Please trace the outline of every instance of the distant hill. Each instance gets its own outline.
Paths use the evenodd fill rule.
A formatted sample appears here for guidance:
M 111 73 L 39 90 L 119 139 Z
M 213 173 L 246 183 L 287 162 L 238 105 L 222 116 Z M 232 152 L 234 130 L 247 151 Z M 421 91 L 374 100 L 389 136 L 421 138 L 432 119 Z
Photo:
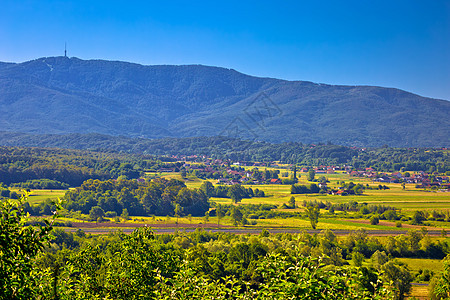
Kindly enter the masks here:
M 135 137 L 156 138 L 167 137 L 224 136 L 258 141 L 315 143 L 329 141 L 335 144 L 363 146 L 378 146 L 383 145 L 407 147 L 433 147 L 450 146 L 450 101 L 426 98 L 397 89 L 366 86 L 338 86 L 299 81 L 289 81 L 249 76 L 230 69 L 197 65 L 179 66 L 144 66 L 132 63 L 59 57 L 50 57 L 17 64 L 0 62 L 0 131 L 47 134 L 90 133 Z

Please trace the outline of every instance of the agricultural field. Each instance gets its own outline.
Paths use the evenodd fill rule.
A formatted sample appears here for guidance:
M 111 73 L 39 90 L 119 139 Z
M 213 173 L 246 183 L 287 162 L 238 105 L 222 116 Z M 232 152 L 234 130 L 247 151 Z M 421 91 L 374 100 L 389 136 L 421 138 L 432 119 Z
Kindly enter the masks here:
M 58 199 L 56 198 L 63 198 L 67 190 L 39 190 L 35 189 L 37 190 L 32 190 L 30 194 L 28 196 L 28 200 L 27 200 L 30 204 L 31 205 L 36 205 L 40 203 L 42 203 L 47 200 L 54 201 Z M 20 189 L 15 191 L 20 193 Z

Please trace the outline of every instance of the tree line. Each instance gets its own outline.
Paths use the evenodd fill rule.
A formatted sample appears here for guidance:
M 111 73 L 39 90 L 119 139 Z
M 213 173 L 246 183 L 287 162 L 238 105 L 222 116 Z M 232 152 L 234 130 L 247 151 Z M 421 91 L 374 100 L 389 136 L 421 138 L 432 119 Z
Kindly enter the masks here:
M 230 198 L 235 203 L 241 202 L 241 200 L 245 198 L 260 197 L 265 197 L 265 192 L 256 188 L 254 190 L 251 188 L 247 188 L 239 184 L 227 185 L 220 185 L 214 186 L 210 181 L 204 181 L 200 187 L 201 190 L 209 197 Z
M 97 179 L 101 180 L 114 179 L 121 177 L 129 179 L 138 178 L 143 174 L 144 170 L 151 171 L 155 171 L 167 163 L 167 158 L 158 158 L 153 156 L 132 154 L 99 152 L 51 148 L 0 147 L 0 181 L 8 185 L 12 184 L 26 188 L 27 185 L 34 185 L 38 182 L 29 182 L 33 180 L 48 180 L 61 182 L 62 186 L 66 184 L 73 187 L 81 185 L 85 180 L 92 179 Z
M 70 211 L 79 211 L 84 214 L 89 214 L 92 208 L 97 206 L 106 212 L 114 212 L 118 215 L 121 215 L 125 209 L 129 215 L 138 216 L 163 215 L 175 215 L 175 208 L 179 205 L 185 215 L 190 214 L 194 216 L 203 216 L 209 208 L 208 196 L 200 189 L 190 189 L 181 181 L 173 179 L 169 180 L 160 178 L 149 181 L 139 182 L 135 180 L 109 180 L 103 181 L 90 179 L 84 182 L 81 186 L 67 192 L 64 197 L 64 201 L 63 207 Z

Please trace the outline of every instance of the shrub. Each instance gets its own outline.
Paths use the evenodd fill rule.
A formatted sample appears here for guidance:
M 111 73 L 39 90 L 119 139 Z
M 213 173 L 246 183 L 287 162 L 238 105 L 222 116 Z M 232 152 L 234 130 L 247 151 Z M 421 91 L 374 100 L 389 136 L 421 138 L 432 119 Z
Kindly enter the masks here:
M 105 214 L 106 217 L 111 218 L 115 218 L 117 216 L 117 212 L 113 211 L 107 211 Z
M 379 218 L 376 216 L 372 216 L 370 219 L 371 226 L 372 225 L 378 225 L 379 223 Z

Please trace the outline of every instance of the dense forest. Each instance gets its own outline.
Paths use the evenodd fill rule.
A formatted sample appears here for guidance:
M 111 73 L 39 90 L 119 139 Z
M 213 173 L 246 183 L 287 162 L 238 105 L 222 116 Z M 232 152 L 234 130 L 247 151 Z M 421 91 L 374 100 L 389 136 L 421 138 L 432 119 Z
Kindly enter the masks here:
M 104 180 L 123 176 L 129 179 L 141 177 L 144 170 L 154 170 L 164 164 L 161 160 L 157 160 L 150 156 L 146 155 L 140 155 L 73 150 L 50 148 L 30 148 L 8 147 L 0 147 L 0 181 L 8 185 L 12 183 L 24 183 L 21 186 L 25 188 L 32 188 L 28 185 L 44 185 L 45 183 L 32 182 L 32 180 L 41 179 L 47 179 L 67 184 L 71 186 L 80 186 L 86 179 L 97 179 Z
M 393 148 L 385 146 L 378 148 L 358 148 L 328 144 L 306 144 L 290 142 L 277 144 L 258 141 L 249 141 L 224 137 L 165 138 L 152 140 L 146 139 L 107 136 L 97 134 L 45 135 L 3 134 L 2 145 L 14 145 L 69 148 L 84 150 L 88 149 L 103 152 L 130 153 L 138 155 L 165 156 L 184 156 L 195 155 L 221 159 L 229 159 L 233 161 L 253 161 L 266 162 L 279 161 L 285 163 L 312 166 L 340 164 L 352 165 L 357 168 L 372 167 L 378 171 L 398 171 L 403 168 L 412 171 L 434 171 L 443 172 L 450 171 L 449 151 L 445 149 L 421 148 Z

